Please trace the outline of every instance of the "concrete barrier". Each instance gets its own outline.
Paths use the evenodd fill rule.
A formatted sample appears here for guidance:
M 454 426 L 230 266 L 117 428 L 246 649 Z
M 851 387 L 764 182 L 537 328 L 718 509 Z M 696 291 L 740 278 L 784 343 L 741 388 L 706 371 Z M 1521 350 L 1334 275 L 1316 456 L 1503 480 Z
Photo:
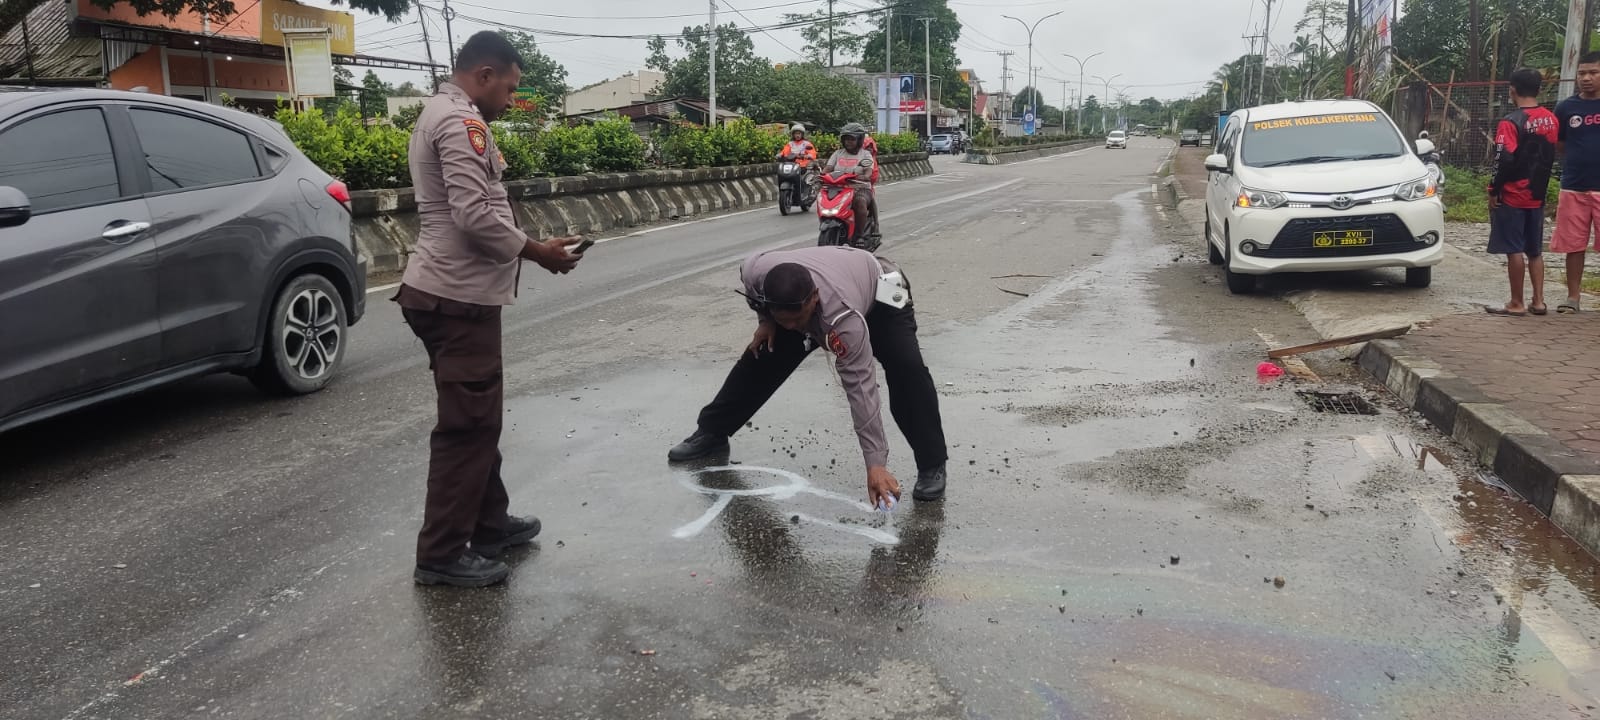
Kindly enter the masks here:
M 715 212 L 776 202 L 775 164 L 769 163 L 732 167 L 597 174 L 507 182 L 518 224 L 535 237 L 598 233 L 660 221 L 686 218 Z M 419 229 L 414 192 L 409 188 L 352 192 L 353 233 L 373 273 L 402 271 Z M 891 182 L 933 174 L 926 152 L 882 156 L 881 182 Z
M 1049 156 L 1101 145 L 1103 141 L 1097 140 L 1079 141 L 1031 146 L 998 147 L 992 148 L 975 148 L 968 150 L 962 161 L 968 163 L 991 165 L 1005 164 Z

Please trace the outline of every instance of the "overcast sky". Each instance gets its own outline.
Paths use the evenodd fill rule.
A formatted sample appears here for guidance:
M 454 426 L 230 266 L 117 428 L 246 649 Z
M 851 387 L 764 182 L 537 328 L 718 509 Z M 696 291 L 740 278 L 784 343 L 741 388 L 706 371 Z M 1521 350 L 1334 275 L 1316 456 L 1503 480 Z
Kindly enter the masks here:
M 1007 14 L 1032 22 L 1057 10 L 1064 13 L 1043 22 L 1034 35 L 1034 65 L 1042 68 L 1040 85 L 1049 103 L 1060 104 L 1063 79 L 1076 88 L 1079 67 L 1062 53 L 1080 56 L 1104 52 L 1086 65 L 1088 94 L 1104 95 L 1104 85 L 1091 76 L 1114 77 L 1113 87 L 1126 86 L 1129 97 L 1180 98 L 1200 90 L 1218 66 L 1247 52 L 1249 42 L 1240 36 L 1258 32 L 1267 6 L 1260 0 L 950 0 L 964 26 L 957 49 L 963 67 L 974 67 L 988 92 L 1000 92 L 1001 59 L 996 51 L 1011 50 L 1012 92 L 1026 83 L 1027 33 L 1019 22 L 1002 17 Z M 543 31 L 621 35 L 679 32 L 683 26 L 707 22 L 708 0 L 594 0 L 586 2 L 543 0 L 450 0 L 458 15 L 451 27 L 457 43 L 477 30 L 502 26 Z M 645 41 L 539 35 L 540 47 L 569 70 L 569 86 L 578 87 L 641 68 L 646 54 Z M 381 18 L 357 14 L 356 35 L 360 54 L 421 60 L 426 56 L 416 15 L 394 25 Z M 746 28 L 779 23 L 783 14 L 825 8 L 826 0 L 719 0 L 718 24 L 732 22 Z M 780 63 L 796 59 L 805 44 L 796 29 L 752 33 L 757 53 Z M 1271 38 L 1275 48 L 1287 47 L 1308 0 L 1279 0 L 1273 3 Z M 447 56 L 442 21 L 430 12 L 429 25 L 436 61 L 444 63 Z M 871 0 L 836 0 L 836 13 L 878 6 Z M 425 79 L 423 74 L 384 70 L 379 74 L 391 82 Z M 442 0 L 423 0 L 426 5 L 438 9 Z M 327 0 L 305 0 L 311 4 L 329 6 Z

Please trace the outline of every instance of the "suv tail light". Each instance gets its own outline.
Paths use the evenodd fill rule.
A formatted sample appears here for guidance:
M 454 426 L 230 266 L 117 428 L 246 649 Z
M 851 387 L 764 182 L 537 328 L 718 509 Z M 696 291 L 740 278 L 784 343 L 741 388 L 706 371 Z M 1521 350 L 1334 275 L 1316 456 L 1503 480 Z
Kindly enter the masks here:
M 328 194 L 342 205 L 344 206 L 347 211 L 351 211 L 351 194 L 345 183 L 336 179 L 330 182 L 325 188 Z

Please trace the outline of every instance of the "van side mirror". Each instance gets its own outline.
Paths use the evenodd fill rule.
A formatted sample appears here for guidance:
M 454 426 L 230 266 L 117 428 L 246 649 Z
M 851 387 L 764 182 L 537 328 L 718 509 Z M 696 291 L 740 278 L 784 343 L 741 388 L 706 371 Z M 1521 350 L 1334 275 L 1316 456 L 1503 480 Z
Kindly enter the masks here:
M 1208 171 L 1221 172 L 1225 173 L 1230 171 L 1228 160 L 1226 155 L 1219 153 L 1208 155 L 1204 162 L 1204 166 Z
M 31 204 L 26 194 L 16 188 L 8 186 L 0 186 L 0 228 L 19 226 L 25 224 L 31 216 Z
M 1424 137 L 1417 140 L 1415 144 L 1417 154 L 1420 156 L 1426 156 L 1436 152 L 1436 147 L 1432 141 Z

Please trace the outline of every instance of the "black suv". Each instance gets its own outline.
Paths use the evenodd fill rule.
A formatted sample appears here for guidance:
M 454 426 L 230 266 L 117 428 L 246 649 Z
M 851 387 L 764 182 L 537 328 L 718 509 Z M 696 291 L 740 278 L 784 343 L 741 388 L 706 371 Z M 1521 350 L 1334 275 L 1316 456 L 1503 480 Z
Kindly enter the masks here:
M 366 265 L 353 242 L 348 190 L 298 151 L 276 122 L 223 107 L 144 93 L 0 88 L 0 407 L 0 431 L 187 377 L 222 371 L 238 372 L 273 393 L 298 394 L 320 390 L 334 376 L 345 355 L 348 329 L 365 311 Z

